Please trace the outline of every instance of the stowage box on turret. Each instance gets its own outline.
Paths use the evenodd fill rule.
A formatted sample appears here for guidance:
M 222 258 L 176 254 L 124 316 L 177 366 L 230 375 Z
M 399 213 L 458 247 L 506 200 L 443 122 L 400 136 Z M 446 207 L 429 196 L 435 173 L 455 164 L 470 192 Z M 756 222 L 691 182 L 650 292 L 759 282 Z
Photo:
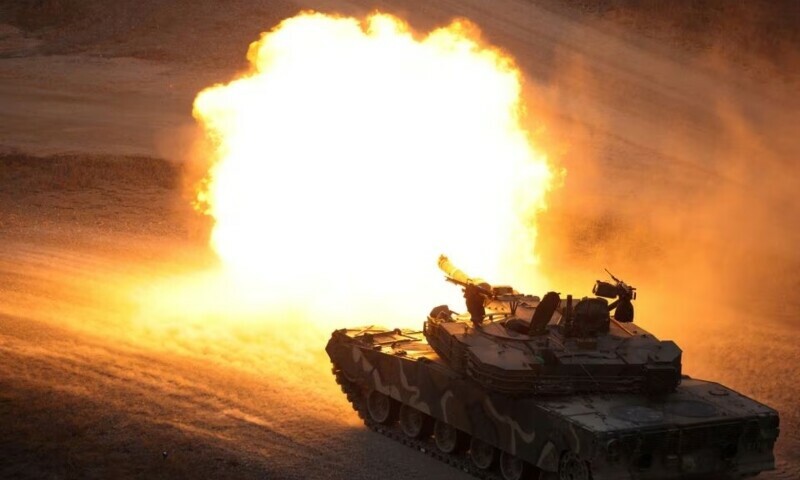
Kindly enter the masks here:
M 673 342 L 661 341 L 633 323 L 634 288 L 615 278 L 614 283 L 598 282 L 593 292 L 599 297 L 574 301 L 551 292 L 541 299 L 467 277 L 443 256 L 438 262 L 448 279 L 464 288 L 468 314 L 458 315 L 445 306 L 434 307 L 421 332 L 370 327 L 335 330 L 326 348 L 338 383 L 369 427 L 481 478 L 585 480 L 628 479 L 741 478 L 774 468 L 773 447 L 779 433 L 777 412 L 722 385 L 681 376 L 681 351 Z

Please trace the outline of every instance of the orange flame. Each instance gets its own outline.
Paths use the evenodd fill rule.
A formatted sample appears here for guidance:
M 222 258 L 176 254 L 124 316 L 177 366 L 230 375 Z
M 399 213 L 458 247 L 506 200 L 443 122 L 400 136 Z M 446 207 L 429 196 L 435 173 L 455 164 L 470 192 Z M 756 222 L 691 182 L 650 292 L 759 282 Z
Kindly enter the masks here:
M 264 300 L 301 302 L 330 314 L 367 315 L 380 307 L 381 318 L 353 320 L 349 323 L 393 323 L 412 316 L 415 325 L 446 289 L 434 264 L 439 254 L 445 252 L 467 271 L 493 281 L 530 281 L 537 276 L 535 254 L 535 214 L 543 208 L 553 174 L 545 156 L 534 148 L 522 124 L 521 75 L 511 58 L 481 41 L 476 27 L 461 20 L 417 38 L 404 22 L 387 14 L 374 14 L 363 20 L 307 12 L 285 21 L 250 46 L 251 72 L 227 84 L 205 89 L 195 99 L 194 114 L 214 145 L 213 164 L 198 198 L 215 221 L 211 242 L 226 268 Z

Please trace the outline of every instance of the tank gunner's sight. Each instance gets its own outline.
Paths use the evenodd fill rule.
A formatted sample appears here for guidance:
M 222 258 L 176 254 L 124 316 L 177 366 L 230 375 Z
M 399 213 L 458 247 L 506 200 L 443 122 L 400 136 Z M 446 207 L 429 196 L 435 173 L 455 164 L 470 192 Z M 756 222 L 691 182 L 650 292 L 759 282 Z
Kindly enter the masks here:
M 632 302 L 636 297 L 636 288 L 627 284 L 613 275 L 606 269 L 614 283 L 597 280 L 592 292 L 597 296 L 616 300 L 608 305 L 609 311 L 614 310 L 614 319 L 620 322 L 628 323 L 634 321 L 634 308 Z

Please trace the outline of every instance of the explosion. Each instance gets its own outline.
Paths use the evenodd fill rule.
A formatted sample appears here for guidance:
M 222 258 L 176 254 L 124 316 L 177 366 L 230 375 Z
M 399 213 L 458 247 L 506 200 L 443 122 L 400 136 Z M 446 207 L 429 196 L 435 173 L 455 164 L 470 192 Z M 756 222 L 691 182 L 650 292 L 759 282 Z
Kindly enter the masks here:
M 483 43 L 476 27 L 461 19 L 420 37 L 396 17 L 377 13 L 363 20 L 306 12 L 283 22 L 251 45 L 247 55 L 252 69 L 240 78 L 202 91 L 195 100 L 194 112 L 212 146 L 210 170 L 198 194 L 198 202 L 215 221 L 211 243 L 225 267 L 243 288 L 253 289 L 265 301 L 299 302 L 328 316 L 381 311 L 374 323 L 392 323 L 412 315 L 415 325 L 446 289 L 434 264 L 439 254 L 446 253 L 466 270 L 490 281 L 531 283 L 538 278 L 534 249 L 536 237 L 535 214 L 545 207 L 545 197 L 554 175 L 544 155 L 535 149 L 523 125 L 525 114 L 521 98 L 521 75 L 510 56 Z

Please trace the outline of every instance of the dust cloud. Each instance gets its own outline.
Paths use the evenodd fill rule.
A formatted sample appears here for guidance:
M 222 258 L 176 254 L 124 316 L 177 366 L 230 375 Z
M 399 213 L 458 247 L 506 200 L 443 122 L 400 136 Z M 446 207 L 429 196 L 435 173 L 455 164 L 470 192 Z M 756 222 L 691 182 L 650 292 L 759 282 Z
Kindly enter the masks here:
M 334 327 L 324 319 L 307 319 L 302 309 L 278 311 L 274 308 L 267 310 L 239 291 L 220 273 L 215 257 L 201 245 L 164 239 L 138 238 L 136 248 L 127 247 L 123 253 L 115 244 L 123 243 L 122 238 L 113 235 L 94 240 L 90 250 L 82 247 L 65 250 L 13 246 L 0 260 L 0 271 L 7 272 L 15 265 L 16 275 L 25 279 L 24 283 L 6 285 L 5 301 L 0 313 L 11 318 L 32 318 L 43 324 L 71 332 L 64 338 L 85 337 L 121 353 L 114 363 L 122 364 L 125 379 L 134 384 L 151 383 L 154 375 L 166 373 L 124 368 L 129 355 L 151 357 L 173 362 L 177 371 L 188 362 L 201 361 L 210 371 L 221 370 L 233 378 L 242 377 L 280 389 L 282 402 L 293 402 L 297 405 L 325 404 L 314 408 L 309 418 L 345 426 L 356 420 L 335 415 L 340 402 L 320 401 L 338 390 L 330 374 L 330 364 L 322 347 Z M 103 363 L 104 352 L 92 352 L 88 348 L 77 356 L 82 360 Z M 34 357 L 46 353 L 39 347 L 21 346 L 14 351 Z M 232 392 L 207 387 L 207 393 L 227 398 Z M 58 354 L 63 359 L 71 359 L 75 353 L 71 347 Z M 192 382 L 184 377 L 180 382 Z
M 684 351 L 684 373 L 721 382 L 778 408 L 787 427 L 783 435 L 794 438 L 798 418 L 789 384 L 800 382 L 796 331 L 800 306 L 800 255 L 795 247 L 800 239 L 800 203 L 797 192 L 800 169 L 800 106 L 795 85 L 779 78 L 767 83 L 740 74 L 730 59 L 712 50 L 701 55 L 661 56 L 655 45 L 619 42 L 614 31 L 592 24 L 571 30 L 566 43 L 599 44 L 603 62 L 564 46 L 554 50 L 556 68 L 544 77 L 531 75 L 528 84 L 529 109 L 539 114 L 535 125 L 554 160 L 567 170 L 564 185 L 549 197 L 549 209 L 541 215 L 539 243 L 542 265 L 556 290 L 587 296 L 595 279 L 604 279 L 603 267 L 639 288 L 636 321 L 662 338 L 674 339 Z

